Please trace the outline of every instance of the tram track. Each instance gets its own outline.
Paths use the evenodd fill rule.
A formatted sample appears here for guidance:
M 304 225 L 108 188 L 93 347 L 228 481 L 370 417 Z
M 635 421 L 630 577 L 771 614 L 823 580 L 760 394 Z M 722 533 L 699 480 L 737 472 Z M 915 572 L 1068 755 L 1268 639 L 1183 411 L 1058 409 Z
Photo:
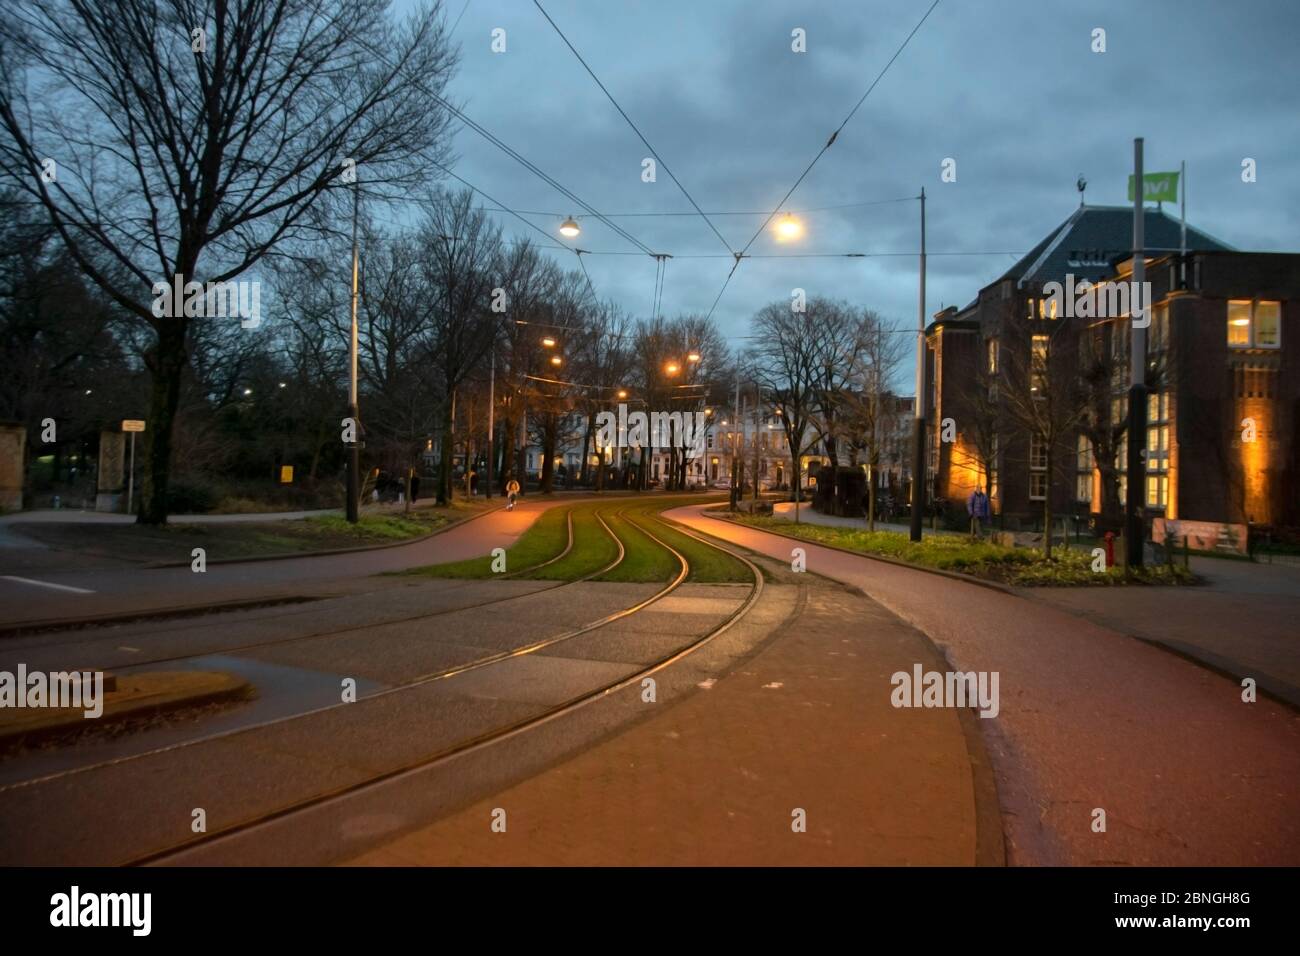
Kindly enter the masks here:
M 706 546 L 727 554 L 743 564 L 753 576 L 748 595 L 724 619 L 704 633 L 661 655 L 630 674 L 594 687 L 526 718 L 513 721 L 359 780 L 301 799 L 217 829 L 129 859 L 125 865 L 156 865 L 177 862 L 178 858 L 258 833 L 261 829 L 280 824 L 300 814 L 360 795 L 414 774 L 426 772 L 446 762 L 522 735 L 637 684 L 699 650 L 728 630 L 753 609 L 764 592 L 764 575 L 757 565 L 741 553 L 707 539 L 685 527 L 655 516 L 653 520 Z M 680 588 L 692 570 L 688 557 L 643 526 L 631 521 L 651 540 L 674 555 L 679 563 L 678 573 L 659 592 L 635 604 L 575 630 L 478 661 L 425 676 L 407 684 L 380 693 L 394 693 L 484 667 L 557 644 L 634 615 Z M 618 564 L 623 559 L 625 551 L 621 541 Z M 609 526 L 598 513 L 597 518 L 608 530 Z M 615 513 L 621 519 L 626 509 Z M 605 568 L 589 577 L 607 572 Z M 380 695 L 367 695 L 367 701 Z
M 667 585 L 649 597 L 593 621 L 552 636 L 486 655 L 467 662 L 430 672 L 359 697 L 355 702 L 339 702 L 109 759 L 76 766 L 0 785 L 0 794 L 98 770 L 119 766 L 284 724 L 406 691 L 548 648 L 632 616 L 672 593 L 684 583 L 690 572 L 690 563 L 684 555 L 637 523 L 626 518 L 627 507 L 619 507 L 613 517 L 626 522 L 675 557 L 679 565 L 678 572 Z M 591 581 L 607 574 L 623 563 L 628 549 L 598 509 L 592 513 L 599 524 L 617 545 L 618 551 L 613 561 L 584 575 L 527 593 L 375 624 L 357 625 L 272 641 L 257 642 L 176 656 L 132 663 L 133 667 L 187 660 L 247 650 L 276 647 L 394 624 L 407 623 L 551 592 L 565 586 Z M 568 544 L 561 554 L 516 573 L 523 574 L 550 565 L 569 553 L 573 545 L 571 512 Z M 709 544 L 721 552 L 729 549 Z

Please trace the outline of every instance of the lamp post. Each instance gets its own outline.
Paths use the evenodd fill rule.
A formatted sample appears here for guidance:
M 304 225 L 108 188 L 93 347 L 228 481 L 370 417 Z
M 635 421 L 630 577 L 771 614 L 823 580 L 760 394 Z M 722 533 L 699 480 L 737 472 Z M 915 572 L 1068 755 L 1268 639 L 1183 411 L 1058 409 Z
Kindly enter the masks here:
M 921 510 L 925 505 L 926 463 L 925 388 L 925 313 L 926 277 L 925 193 L 922 187 L 920 198 L 921 229 L 920 235 L 918 322 L 916 361 L 916 374 L 913 435 L 914 439 L 912 494 L 912 505 L 910 519 L 910 541 L 919 542 L 922 537 L 922 519 Z
M 358 394 L 358 303 L 359 261 L 358 238 L 359 200 L 359 179 L 354 185 L 354 204 L 352 230 L 352 272 L 349 365 L 349 416 L 353 429 L 352 439 L 348 447 L 346 493 L 346 521 L 355 524 L 358 520 L 359 476 L 359 449 L 358 445 L 359 417 Z
M 1128 415 L 1125 544 L 1127 567 L 1142 567 L 1143 561 L 1145 482 L 1145 452 L 1147 423 L 1146 354 L 1146 326 L 1150 322 L 1148 307 L 1142 292 L 1145 272 L 1144 235 L 1143 139 L 1134 139 L 1134 186 L 1132 292 L 1130 300 L 1131 350 L 1129 401 Z

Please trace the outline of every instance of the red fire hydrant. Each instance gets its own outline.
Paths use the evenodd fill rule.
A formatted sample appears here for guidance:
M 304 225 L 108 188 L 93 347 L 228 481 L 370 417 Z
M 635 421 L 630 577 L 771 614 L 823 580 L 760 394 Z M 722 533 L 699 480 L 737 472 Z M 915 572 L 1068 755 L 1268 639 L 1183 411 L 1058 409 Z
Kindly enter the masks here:
M 1115 534 L 1111 531 L 1107 531 L 1104 535 L 1106 563 L 1107 569 L 1114 567 L 1114 544 Z

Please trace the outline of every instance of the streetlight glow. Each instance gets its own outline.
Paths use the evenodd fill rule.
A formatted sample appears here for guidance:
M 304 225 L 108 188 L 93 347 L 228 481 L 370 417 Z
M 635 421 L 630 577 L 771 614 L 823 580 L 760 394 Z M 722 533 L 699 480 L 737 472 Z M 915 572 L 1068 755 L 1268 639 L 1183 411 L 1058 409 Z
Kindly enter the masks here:
M 562 363 L 562 359 L 559 355 L 555 355 L 551 357 L 551 364 L 555 366 L 560 366 Z
M 677 363 L 671 362 L 666 365 L 665 370 L 668 375 L 676 375 L 680 369 Z
M 791 214 L 787 213 L 776 225 L 777 238 L 781 241 L 792 241 L 801 237 L 804 230 L 803 224 Z
M 549 336 L 545 336 L 541 341 L 544 346 L 549 348 L 556 346 L 556 341 L 553 337 Z
M 578 236 L 582 230 L 577 222 L 571 217 L 565 220 L 559 227 L 559 231 L 563 236 L 571 238 Z

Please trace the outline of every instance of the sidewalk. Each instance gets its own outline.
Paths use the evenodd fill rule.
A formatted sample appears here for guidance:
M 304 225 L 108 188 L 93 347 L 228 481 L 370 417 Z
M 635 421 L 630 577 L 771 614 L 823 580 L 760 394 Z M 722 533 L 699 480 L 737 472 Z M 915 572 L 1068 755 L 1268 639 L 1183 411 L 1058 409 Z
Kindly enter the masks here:
M 865 531 L 868 527 L 865 517 L 851 517 L 828 515 L 815 511 L 808 502 L 802 502 L 798 508 L 799 522 L 849 528 Z M 791 502 L 774 502 L 773 507 L 773 516 L 795 522 L 795 504 Z M 910 525 L 877 521 L 875 530 L 910 534 Z M 935 534 L 948 535 L 959 533 L 943 529 L 933 530 L 928 518 L 923 524 L 923 537 Z
M 1193 556 L 1191 569 L 1208 583 L 1197 587 L 1124 587 L 1016 588 L 1016 593 L 1026 599 L 1040 601 L 1126 635 L 1160 644 L 1239 679 L 1250 677 L 1264 690 L 1300 709 L 1300 567 L 1287 564 L 1266 564 Z M 863 519 L 823 515 L 806 506 L 800 508 L 801 522 L 865 530 Z M 776 516 L 793 521 L 793 503 L 783 502 L 775 505 Z M 908 526 L 877 523 L 877 529 L 908 534 Z M 932 532 L 927 524 L 923 533 L 956 534 L 948 531 Z
M 1200 557 L 1192 557 L 1191 569 L 1208 583 L 1197 587 L 1051 588 L 1016 589 L 1022 596 L 1043 602 L 1123 633 L 1160 644 L 1200 661 L 1239 680 L 1246 677 L 1255 679 L 1259 687 L 1300 709 L 1300 567 Z
M 704 680 L 679 704 L 661 703 L 662 712 L 559 765 L 348 862 L 356 865 L 1000 865 L 1003 853 L 992 775 L 970 711 L 896 708 L 890 704 L 891 674 L 921 662 L 927 670 L 944 667 L 929 641 L 874 602 L 821 578 L 785 573 L 787 579 L 803 580 L 808 602 L 753 656 L 717 678 Z M 492 832 L 493 811 L 506 810 L 507 832 Z M 796 810 L 806 813 L 806 833 L 791 828 Z
M 978 721 L 996 770 L 1010 863 L 1058 865 L 1294 865 L 1300 858 L 1300 725 L 1291 709 L 1262 696 L 1255 704 L 1242 702 L 1240 685 L 1187 660 L 1041 602 L 806 543 L 807 569 L 861 588 L 876 601 L 929 635 L 956 670 L 1000 672 L 1001 711 L 996 719 Z M 764 554 L 787 557 L 794 541 L 706 516 L 696 508 L 680 508 L 665 516 Z M 1163 588 L 1090 588 L 1103 601 L 1123 592 L 1138 600 Z M 1107 811 L 1108 831 L 1093 832 L 1091 812 L 1098 807 Z M 1229 616 L 1212 623 L 1224 630 L 1236 631 L 1237 620 Z M 1184 599 L 1196 588 L 1178 588 L 1174 596 Z

